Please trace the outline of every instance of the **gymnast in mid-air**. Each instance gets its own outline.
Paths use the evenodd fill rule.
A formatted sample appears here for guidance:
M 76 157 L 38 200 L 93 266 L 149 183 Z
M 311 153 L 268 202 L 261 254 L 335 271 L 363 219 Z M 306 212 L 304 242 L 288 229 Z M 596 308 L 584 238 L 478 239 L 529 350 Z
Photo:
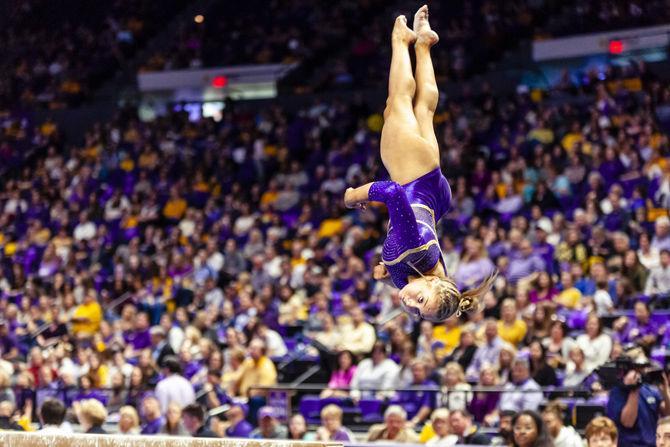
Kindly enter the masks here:
M 414 317 L 436 322 L 445 320 L 453 315 L 478 309 L 481 297 L 489 291 L 496 277 L 494 272 L 474 289 L 461 292 L 446 270 L 436 230 L 436 223 L 449 210 L 452 195 L 449 185 L 440 168 L 440 154 L 433 124 L 433 118 L 439 97 L 430 52 L 431 47 L 439 41 L 438 35 L 431 29 L 428 18 L 428 8 L 425 4 L 416 12 L 412 29 L 408 28 L 405 16 L 397 16 L 392 33 L 392 50 L 387 99 L 380 145 L 382 161 L 392 181 L 377 181 L 355 188 L 348 188 L 344 196 L 345 205 L 350 208 L 363 207 L 369 201 L 383 202 L 388 209 L 390 219 L 387 236 L 383 246 L 381 263 L 374 268 L 374 279 L 390 281 L 398 289 L 404 310 Z M 416 55 L 416 70 L 413 76 L 408 46 L 413 43 Z

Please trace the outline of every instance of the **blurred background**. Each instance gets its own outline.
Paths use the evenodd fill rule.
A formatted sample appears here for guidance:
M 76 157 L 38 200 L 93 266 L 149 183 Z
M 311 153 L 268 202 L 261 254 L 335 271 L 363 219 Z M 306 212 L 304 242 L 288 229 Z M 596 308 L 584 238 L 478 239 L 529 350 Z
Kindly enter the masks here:
M 497 268 L 501 274 L 480 311 L 438 324 L 414 321 L 400 311 L 398 291 L 372 279 L 371 270 L 380 260 L 388 215 L 383 207 L 347 211 L 342 199 L 345 188 L 387 178 L 379 154 L 393 21 L 399 13 L 411 18 L 421 4 L 413 1 L 186 0 L 7 0 L 0 3 L 0 325 L 0 429 L 157 434 L 336 441 L 357 445 L 381 441 L 439 446 L 466 445 L 560 446 L 605 445 L 652 446 L 670 430 L 670 393 L 665 372 L 670 341 L 670 175 L 669 2 L 665 0 L 458 0 L 429 2 L 431 27 L 441 36 L 432 53 L 440 95 L 435 121 L 443 170 L 453 190 L 453 207 L 437 227 L 447 269 L 461 288 L 472 287 Z

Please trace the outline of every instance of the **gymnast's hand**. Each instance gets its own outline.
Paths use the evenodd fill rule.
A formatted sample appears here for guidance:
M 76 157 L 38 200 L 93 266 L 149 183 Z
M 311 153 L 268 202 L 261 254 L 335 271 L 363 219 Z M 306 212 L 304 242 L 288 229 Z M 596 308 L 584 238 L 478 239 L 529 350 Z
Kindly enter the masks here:
M 373 278 L 376 280 L 381 280 L 389 277 L 389 274 L 386 268 L 383 263 L 379 263 L 381 264 L 376 265 L 373 270 Z
M 366 207 L 366 200 L 361 201 L 358 192 L 356 188 L 349 188 L 345 191 L 344 200 L 345 206 L 350 209 L 357 208 L 364 210 Z

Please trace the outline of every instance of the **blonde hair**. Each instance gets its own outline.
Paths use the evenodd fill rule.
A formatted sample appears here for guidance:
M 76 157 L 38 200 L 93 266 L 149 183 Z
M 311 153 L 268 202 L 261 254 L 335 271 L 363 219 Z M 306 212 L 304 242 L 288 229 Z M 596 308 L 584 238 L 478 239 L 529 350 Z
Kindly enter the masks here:
M 602 433 L 609 437 L 612 441 L 616 441 L 618 437 L 618 431 L 615 424 L 612 420 L 608 418 L 603 416 L 599 416 L 591 420 L 586 427 L 585 432 L 585 437 L 587 441 L 594 436 Z
M 479 373 L 480 378 L 483 373 L 488 371 L 489 372 L 493 375 L 494 379 L 494 385 L 498 384 L 500 380 L 498 369 L 496 365 L 486 362 L 485 362 L 481 365 Z M 481 378 L 480 381 L 481 383 Z
M 336 417 L 337 418 L 341 421 L 343 415 L 343 411 L 341 408 L 334 404 L 329 404 L 324 407 L 321 411 L 320 415 L 321 419 L 325 419 L 330 416 Z
M 89 422 L 94 426 L 99 426 L 103 424 L 107 418 L 108 413 L 104 405 L 99 401 L 95 399 L 85 399 L 80 402 L 80 407 L 79 416 L 85 419 Z
M 446 419 L 448 420 L 450 413 L 448 409 L 446 408 L 439 408 L 435 410 L 434 410 L 430 418 L 431 423 L 435 423 L 436 420 L 441 419 Z
M 444 370 L 445 376 L 450 371 L 456 372 L 455 373 L 458 378 L 459 382 L 460 383 L 465 382 L 465 376 L 464 371 L 462 367 L 459 363 L 453 361 L 446 364 Z
M 461 292 L 452 278 L 438 278 L 436 286 L 436 292 L 440 300 L 435 320 L 438 321 L 443 321 L 447 319 L 455 313 L 460 314 L 477 310 L 483 297 L 492 287 L 494 282 L 499 273 L 495 270 L 474 288 Z
M 119 415 L 121 416 L 128 415 L 132 420 L 132 427 L 130 428 L 134 428 L 139 427 L 139 416 L 135 408 L 129 405 L 128 405 L 121 407 L 119 410 Z

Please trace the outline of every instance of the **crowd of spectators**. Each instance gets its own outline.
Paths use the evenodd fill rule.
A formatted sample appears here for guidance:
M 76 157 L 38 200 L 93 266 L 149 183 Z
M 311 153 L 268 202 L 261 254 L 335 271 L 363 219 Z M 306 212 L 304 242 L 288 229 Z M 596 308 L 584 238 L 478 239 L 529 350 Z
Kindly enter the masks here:
M 298 63 L 299 67 L 281 85 L 293 91 L 330 91 L 334 89 L 372 87 L 387 75 L 390 48 L 388 37 L 394 16 L 402 13 L 411 19 L 414 12 L 411 5 L 400 2 L 342 2 L 326 6 L 314 1 L 297 0 L 289 2 L 248 2 L 235 8 L 233 15 L 229 5 L 216 3 L 197 20 L 183 23 L 171 46 L 153 55 L 144 65 L 143 69 L 149 71 L 196 68 L 257 63 Z M 431 25 L 440 34 L 440 42 L 433 50 L 438 81 L 459 81 L 490 70 L 503 59 L 506 51 L 513 50 L 524 40 L 549 38 L 563 35 L 662 24 L 668 20 L 668 9 L 663 1 L 578 1 L 528 0 L 502 1 L 488 0 L 468 1 L 460 0 L 447 3 L 437 2 L 429 4 Z
M 438 323 L 416 323 L 401 312 L 397 291 L 371 280 L 370 269 L 379 262 L 386 222 L 384 209 L 373 204 L 365 210 L 346 211 L 341 200 L 346 187 L 386 176 L 379 157 L 380 113 L 360 101 L 318 102 L 292 114 L 276 105 L 253 113 L 231 102 L 218 123 L 208 118 L 193 122 L 178 112 L 143 124 L 130 109 L 88 132 L 84 146 L 65 148 L 57 140 L 45 142 L 47 152 L 29 167 L 6 176 L 0 190 L 0 416 L 27 429 L 42 416 L 44 405 L 70 407 L 81 428 L 92 433 L 106 430 L 104 422 L 117 423 L 119 432 L 304 439 L 352 439 L 341 410 L 382 402 L 365 439 L 382 440 L 486 443 L 492 430 L 520 445 L 534 445 L 526 438 L 572 439 L 576 434 L 560 423 L 564 411 L 559 402 L 545 407 L 551 385 L 573 387 L 604 408 L 612 420 L 592 430 L 634 445 L 652 445 L 657 416 L 670 410 L 667 386 L 635 386 L 640 377 L 629 373 L 608 397 L 595 369 L 636 345 L 638 358 L 662 361 L 670 332 L 662 312 L 670 287 L 670 171 L 667 136 L 659 130 L 654 109 L 668 103 L 669 86 L 655 81 L 632 93 L 622 82 L 598 85 L 588 107 L 535 103 L 524 91 L 512 98 L 498 98 L 488 89 L 442 106 L 435 117 L 443 165 L 453 191 L 452 210 L 438 226 L 446 266 L 461 288 L 477 283 L 495 267 L 501 274 L 480 311 Z M 318 409 L 319 430 L 308 430 L 312 414 L 295 414 L 286 426 L 261 387 L 278 384 L 278 361 L 303 350 L 327 363 L 332 375 L 319 400 L 337 403 Z M 208 421 L 206 411 L 227 408 Z
M 181 0 L 169 0 L 160 2 L 128 0 L 117 0 L 101 3 L 95 3 L 79 0 L 68 0 L 57 2 L 46 0 L 7 1 L 2 7 L 2 26 L 0 30 L 0 39 L 3 43 L 3 57 L 0 63 L 0 108 L 33 107 L 58 108 L 76 106 L 106 79 L 110 78 L 121 65 L 129 58 L 186 3 Z
M 350 40 L 353 33 L 364 28 L 368 22 L 384 8 L 384 2 L 377 0 L 362 2 L 349 0 L 327 5 L 314 0 L 266 1 L 253 0 L 237 5 L 217 2 L 189 23 L 183 23 L 171 46 L 153 55 L 145 64 L 143 68 L 148 71 L 266 63 L 299 63 L 307 60 L 312 63 Z

